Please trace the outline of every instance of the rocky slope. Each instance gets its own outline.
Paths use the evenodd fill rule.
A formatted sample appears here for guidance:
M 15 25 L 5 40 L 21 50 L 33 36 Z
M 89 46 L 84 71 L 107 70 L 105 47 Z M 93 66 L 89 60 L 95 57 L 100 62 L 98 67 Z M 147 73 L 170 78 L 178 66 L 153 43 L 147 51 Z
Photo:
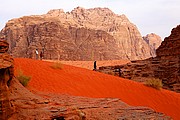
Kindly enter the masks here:
M 132 62 L 122 66 L 116 66 L 102 67 L 101 66 L 100 71 L 108 73 L 110 71 L 114 72 L 117 73 L 118 75 L 118 71 L 116 72 L 115 71 L 115 70 L 120 68 L 122 69 L 122 73 L 121 77 L 127 78 L 130 79 L 137 81 L 143 82 L 148 79 L 157 78 L 159 78 L 163 83 L 163 88 L 164 88 L 178 92 L 180 92 L 180 25 L 179 25 L 175 28 L 173 28 L 173 29 L 170 36 L 165 38 L 165 39 L 157 50 L 157 52 L 156 50 L 157 55 L 156 57 L 138 61 L 130 61 Z
M 13 68 L 14 62 L 12 57 L 8 54 L 7 53 L 9 44 L 7 42 L 0 39 L 0 120 L 5 120 L 14 112 L 13 109 L 13 108 L 10 102 L 9 95 L 10 92 L 9 91 L 10 83 L 13 77 L 14 73 Z
M 27 16 L 16 19 L 13 19 L 8 22 L 5 27 L 0 33 L 0 37 L 5 38 L 10 44 L 10 51 L 14 57 L 20 57 L 35 58 L 35 49 L 38 49 L 39 53 L 42 52 L 44 59 L 50 59 L 73 60 L 100 60 L 123 59 L 143 59 L 155 56 L 155 52 L 146 41 L 144 41 L 136 26 L 129 21 L 125 15 L 119 15 L 115 14 L 107 8 L 102 8 L 86 9 L 78 7 L 70 12 L 65 13 L 62 9 L 56 10 L 50 10 L 47 14 L 36 16 Z

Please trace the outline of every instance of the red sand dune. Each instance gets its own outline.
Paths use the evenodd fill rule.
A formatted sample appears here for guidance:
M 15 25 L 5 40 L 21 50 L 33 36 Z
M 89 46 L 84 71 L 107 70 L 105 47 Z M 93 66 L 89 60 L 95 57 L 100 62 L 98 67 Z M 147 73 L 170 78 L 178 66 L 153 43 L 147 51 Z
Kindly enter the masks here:
M 158 90 L 145 86 L 142 84 L 132 81 L 117 77 L 97 72 L 82 68 L 75 67 L 67 65 L 63 65 L 63 70 L 57 69 L 52 69 L 50 66 L 54 63 L 37 60 L 27 59 L 22 59 L 18 58 L 20 59 L 15 59 L 15 67 L 23 70 L 25 74 L 33 77 L 29 83 L 29 89 L 35 89 L 40 91 L 47 92 L 59 93 L 68 94 L 76 96 L 82 96 L 100 98 L 104 97 L 115 98 L 119 98 L 123 101 L 130 105 L 137 106 L 146 106 L 151 108 L 156 111 L 161 112 L 172 117 L 173 119 L 180 120 L 180 94 L 162 89 L 163 90 Z
M 93 70 L 93 69 L 94 65 L 93 67 L 94 61 L 60 61 L 61 63 L 74 66 L 88 69 Z M 120 65 L 125 64 L 131 61 L 127 60 L 108 60 L 106 61 L 97 61 L 97 68 L 99 68 L 101 66 L 107 66 Z M 47 61 L 54 62 L 51 60 L 45 60 Z

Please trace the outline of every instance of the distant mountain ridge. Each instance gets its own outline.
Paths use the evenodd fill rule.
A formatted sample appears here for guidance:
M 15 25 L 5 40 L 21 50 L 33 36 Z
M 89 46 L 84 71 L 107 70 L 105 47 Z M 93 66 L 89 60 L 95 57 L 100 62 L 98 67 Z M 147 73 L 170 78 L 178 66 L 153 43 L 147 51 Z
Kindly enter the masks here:
M 81 7 L 78 7 L 70 12 L 65 12 L 61 9 L 55 10 L 51 10 L 46 14 L 42 15 L 26 16 L 16 19 L 12 19 L 7 23 L 5 28 L 0 32 L 0 37 L 6 39 L 10 44 L 10 53 L 15 57 L 20 57 L 35 58 L 35 49 L 38 49 L 39 52 L 43 52 L 44 59 L 50 59 L 73 60 L 106 60 L 127 59 L 134 60 L 143 59 L 155 56 L 155 48 L 150 47 L 149 43 L 143 39 L 140 33 L 135 25 L 131 23 L 125 15 L 118 15 L 114 13 L 108 8 L 97 8 L 85 9 Z M 160 41 L 153 41 L 153 43 L 159 43 L 162 41 L 158 39 Z

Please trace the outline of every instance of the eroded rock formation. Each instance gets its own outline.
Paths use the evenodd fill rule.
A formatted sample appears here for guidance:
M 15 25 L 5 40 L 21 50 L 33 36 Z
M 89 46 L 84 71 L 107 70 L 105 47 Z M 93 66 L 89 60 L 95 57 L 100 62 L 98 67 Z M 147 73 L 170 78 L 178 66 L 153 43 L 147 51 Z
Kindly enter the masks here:
M 116 66 L 102 67 L 101 66 L 99 71 L 107 73 L 113 73 L 118 75 L 118 70 L 119 68 L 122 69 L 122 73 L 121 77 L 127 78 L 130 79 L 137 81 L 143 82 L 148 79 L 154 78 L 158 78 L 162 80 L 163 84 L 163 88 L 171 90 L 178 92 L 180 92 L 180 25 L 177 26 L 177 27 L 173 29 L 170 36 L 165 38 L 165 39 L 157 50 L 157 52 L 156 50 L 157 56 L 153 58 L 145 59 L 147 60 L 132 61 L 129 63 L 125 65 L 121 66 Z
M 38 49 L 39 53 L 43 53 L 44 59 L 50 59 L 73 60 L 95 60 L 128 59 L 132 60 L 143 59 L 151 57 L 155 55 L 154 49 L 151 49 L 150 45 L 143 39 L 136 26 L 129 21 L 125 15 L 119 15 L 115 14 L 107 8 L 102 8 L 86 9 L 78 7 L 70 12 L 65 13 L 63 10 L 50 10 L 47 14 L 36 16 L 27 16 L 20 18 L 11 20 L 7 23 L 5 28 L 0 32 L 0 37 L 4 37 L 10 44 L 10 52 L 14 57 L 18 57 L 35 58 L 35 49 Z
M 8 54 L 7 53 L 9 45 L 6 41 L 2 40 L 0 40 L 0 119 L 2 120 L 6 120 L 10 117 L 13 112 L 13 108 L 10 102 L 9 97 L 9 90 L 10 82 L 12 79 L 14 74 L 13 67 L 14 63 L 13 65 L 13 58 Z
M 155 53 L 157 48 L 161 45 L 162 40 L 160 36 L 159 36 L 154 33 L 150 33 L 152 34 L 148 34 L 142 38 L 149 44 L 151 51 L 151 52 L 155 52 L 151 54 L 156 55 L 156 53 Z
M 157 50 L 156 52 L 157 54 L 157 59 L 158 57 L 161 61 L 160 65 L 155 72 L 155 76 L 163 80 L 164 85 L 169 89 L 174 90 L 180 92 L 180 25 L 179 25 L 171 31 L 171 35 L 170 36 L 165 38 L 161 45 Z

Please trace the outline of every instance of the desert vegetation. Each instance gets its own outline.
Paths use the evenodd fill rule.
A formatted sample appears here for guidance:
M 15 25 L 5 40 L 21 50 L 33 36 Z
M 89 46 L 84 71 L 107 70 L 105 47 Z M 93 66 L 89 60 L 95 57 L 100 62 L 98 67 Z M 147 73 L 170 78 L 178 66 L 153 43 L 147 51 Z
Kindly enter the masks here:
M 152 87 L 159 90 L 162 88 L 162 80 L 156 78 L 152 78 L 147 80 L 146 80 L 144 84 L 147 86 Z
M 16 72 L 17 72 L 17 76 L 16 77 L 23 86 L 27 86 L 29 81 L 30 81 L 31 77 L 32 76 L 28 76 L 23 73 L 22 69 L 20 69 L 18 68 Z
M 51 68 L 56 69 L 63 69 L 63 64 L 60 62 L 53 62 L 53 65 L 52 63 Z

